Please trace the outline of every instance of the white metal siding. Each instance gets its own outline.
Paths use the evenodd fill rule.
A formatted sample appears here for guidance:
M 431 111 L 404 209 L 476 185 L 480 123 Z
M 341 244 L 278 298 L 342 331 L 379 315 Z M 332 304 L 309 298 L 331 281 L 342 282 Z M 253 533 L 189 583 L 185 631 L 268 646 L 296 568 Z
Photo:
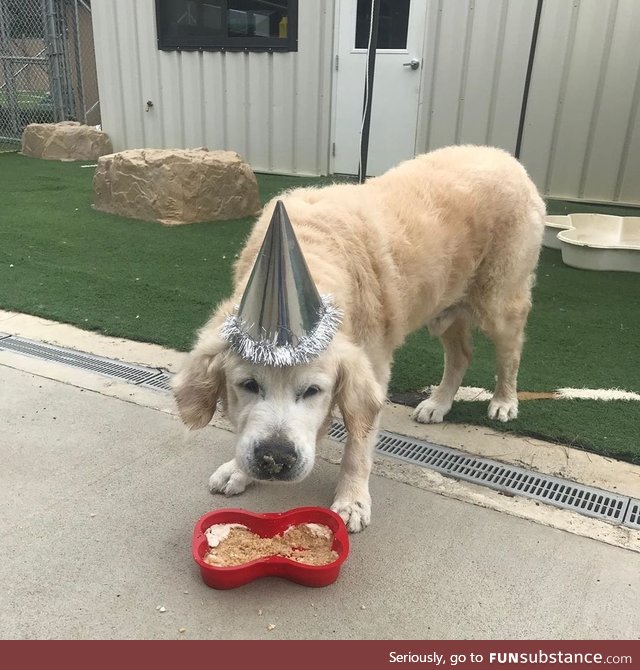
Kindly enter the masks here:
M 640 2 L 636 0 L 544 0 L 525 125 L 521 158 L 541 191 L 549 197 L 640 204 Z M 425 151 L 449 144 L 472 143 L 500 146 L 513 152 L 515 148 L 537 0 L 428 0 L 427 38 L 424 52 L 423 96 L 416 150 Z
M 299 6 L 298 53 L 166 52 L 157 50 L 154 0 L 94 0 L 92 5 L 103 127 L 111 136 L 116 150 L 128 148 L 183 148 L 203 146 L 237 151 L 258 171 L 306 174 L 324 174 L 328 173 L 332 43 L 334 0 L 300 1 Z M 153 108 L 145 112 L 147 100 L 153 101 Z
M 299 0 L 299 53 L 261 53 L 164 52 L 157 49 L 154 0 L 96 0 L 92 3 L 103 126 L 112 136 L 116 150 L 132 147 L 206 147 L 238 150 L 257 171 L 324 175 L 329 169 L 334 11 L 337 0 Z M 640 204 L 640 0 L 545 0 L 526 116 L 521 158 L 544 195 L 553 197 Z M 427 3 L 427 21 L 416 149 L 423 151 L 454 143 L 492 144 L 514 152 L 537 0 L 412 0 Z M 352 91 L 354 106 L 361 107 L 362 91 Z M 145 113 L 147 99 L 154 105 Z
M 423 74 L 423 99 L 417 143 L 418 152 L 452 144 L 472 143 L 499 146 L 514 152 L 536 6 L 535 0 L 429 0 Z
M 636 0 L 548 0 L 544 3 L 529 99 L 521 158 L 545 195 L 563 198 L 640 204 L 640 47 L 640 3 Z

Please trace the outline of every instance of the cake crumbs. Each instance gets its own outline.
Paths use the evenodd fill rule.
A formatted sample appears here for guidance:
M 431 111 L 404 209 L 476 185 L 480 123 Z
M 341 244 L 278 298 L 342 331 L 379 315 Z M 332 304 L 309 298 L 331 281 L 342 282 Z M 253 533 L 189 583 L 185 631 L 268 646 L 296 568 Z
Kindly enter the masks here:
M 263 538 L 239 524 L 216 524 L 205 531 L 209 546 L 209 550 L 202 559 L 210 565 L 220 567 L 238 566 L 255 560 L 272 556 L 282 556 L 306 565 L 323 566 L 334 562 L 338 557 L 337 551 L 332 550 L 333 534 L 329 527 L 318 524 L 303 524 L 291 526 L 282 533 L 273 537 Z
M 272 624 L 268 624 L 266 628 L 270 631 L 274 630 L 276 628 L 276 624 L 270 623 Z

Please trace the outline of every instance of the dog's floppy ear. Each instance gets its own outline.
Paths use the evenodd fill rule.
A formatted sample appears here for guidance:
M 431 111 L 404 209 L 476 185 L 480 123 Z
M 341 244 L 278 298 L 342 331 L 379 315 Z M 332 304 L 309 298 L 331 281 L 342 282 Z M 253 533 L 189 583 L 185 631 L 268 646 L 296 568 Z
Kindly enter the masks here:
M 197 342 L 182 368 L 172 381 L 172 388 L 182 420 L 189 429 L 197 429 L 205 427 L 213 417 L 218 399 L 225 395 L 225 383 L 224 365 L 228 343 L 218 336 L 218 327 L 208 324 L 201 331 Z
M 340 409 L 348 432 L 357 439 L 364 439 L 373 428 L 377 417 L 383 406 L 385 398 L 382 388 L 376 379 L 369 359 L 360 348 L 349 342 L 340 342 L 337 363 L 338 368 L 337 383 L 335 391 L 335 399 Z

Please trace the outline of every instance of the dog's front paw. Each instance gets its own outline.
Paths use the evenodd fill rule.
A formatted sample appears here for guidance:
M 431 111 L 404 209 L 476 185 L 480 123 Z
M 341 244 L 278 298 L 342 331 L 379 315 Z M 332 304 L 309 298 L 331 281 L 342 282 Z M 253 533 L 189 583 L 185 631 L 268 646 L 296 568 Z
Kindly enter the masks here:
M 349 531 L 353 533 L 359 532 L 368 526 L 371 520 L 371 506 L 370 502 L 362 501 L 357 501 L 335 500 L 331 507 L 332 511 L 336 512 L 344 521 Z
M 413 412 L 413 418 L 418 422 L 427 424 L 428 423 L 441 423 L 451 408 L 451 404 L 439 402 L 433 398 L 428 398 L 419 404 Z
M 243 492 L 252 480 L 237 466 L 235 458 L 219 467 L 211 476 L 209 480 L 209 490 L 213 493 L 221 493 L 227 496 L 237 495 Z
M 507 399 L 502 399 L 494 398 L 489 402 L 488 415 L 490 419 L 497 420 L 504 422 L 517 418 L 518 414 L 518 402 L 517 398 Z

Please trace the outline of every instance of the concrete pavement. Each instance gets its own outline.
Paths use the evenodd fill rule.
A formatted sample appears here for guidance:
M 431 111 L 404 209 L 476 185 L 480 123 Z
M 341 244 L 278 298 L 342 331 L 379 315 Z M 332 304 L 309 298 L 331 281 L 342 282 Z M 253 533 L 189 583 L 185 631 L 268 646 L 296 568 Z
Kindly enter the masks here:
M 232 455 L 232 434 L 211 426 L 187 439 L 179 421 L 171 414 L 5 366 L 0 364 L 0 630 L 0 638 L 237 639 L 367 639 L 556 638 L 617 639 L 638 637 L 640 626 L 640 554 L 430 492 L 386 475 L 397 468 L 391 460 L 372 479 L 374 510 L 372 526 L 352 539 L 351 553 L 336 584 L 323 589 L 310 589 L 279 579 L 260 580 L 236 590 L 217 591 L 204 586 L 190 555 L 190 536 L 197 517 L 216 506 L 239 506 L 258 511 L 279 511 L 302 505 L 330 505 L 338 467 L 321 457 L 310 479 L 293 486 L 253 486 L 240 498 L 211 497 L 205 484 L 211 472 Z

